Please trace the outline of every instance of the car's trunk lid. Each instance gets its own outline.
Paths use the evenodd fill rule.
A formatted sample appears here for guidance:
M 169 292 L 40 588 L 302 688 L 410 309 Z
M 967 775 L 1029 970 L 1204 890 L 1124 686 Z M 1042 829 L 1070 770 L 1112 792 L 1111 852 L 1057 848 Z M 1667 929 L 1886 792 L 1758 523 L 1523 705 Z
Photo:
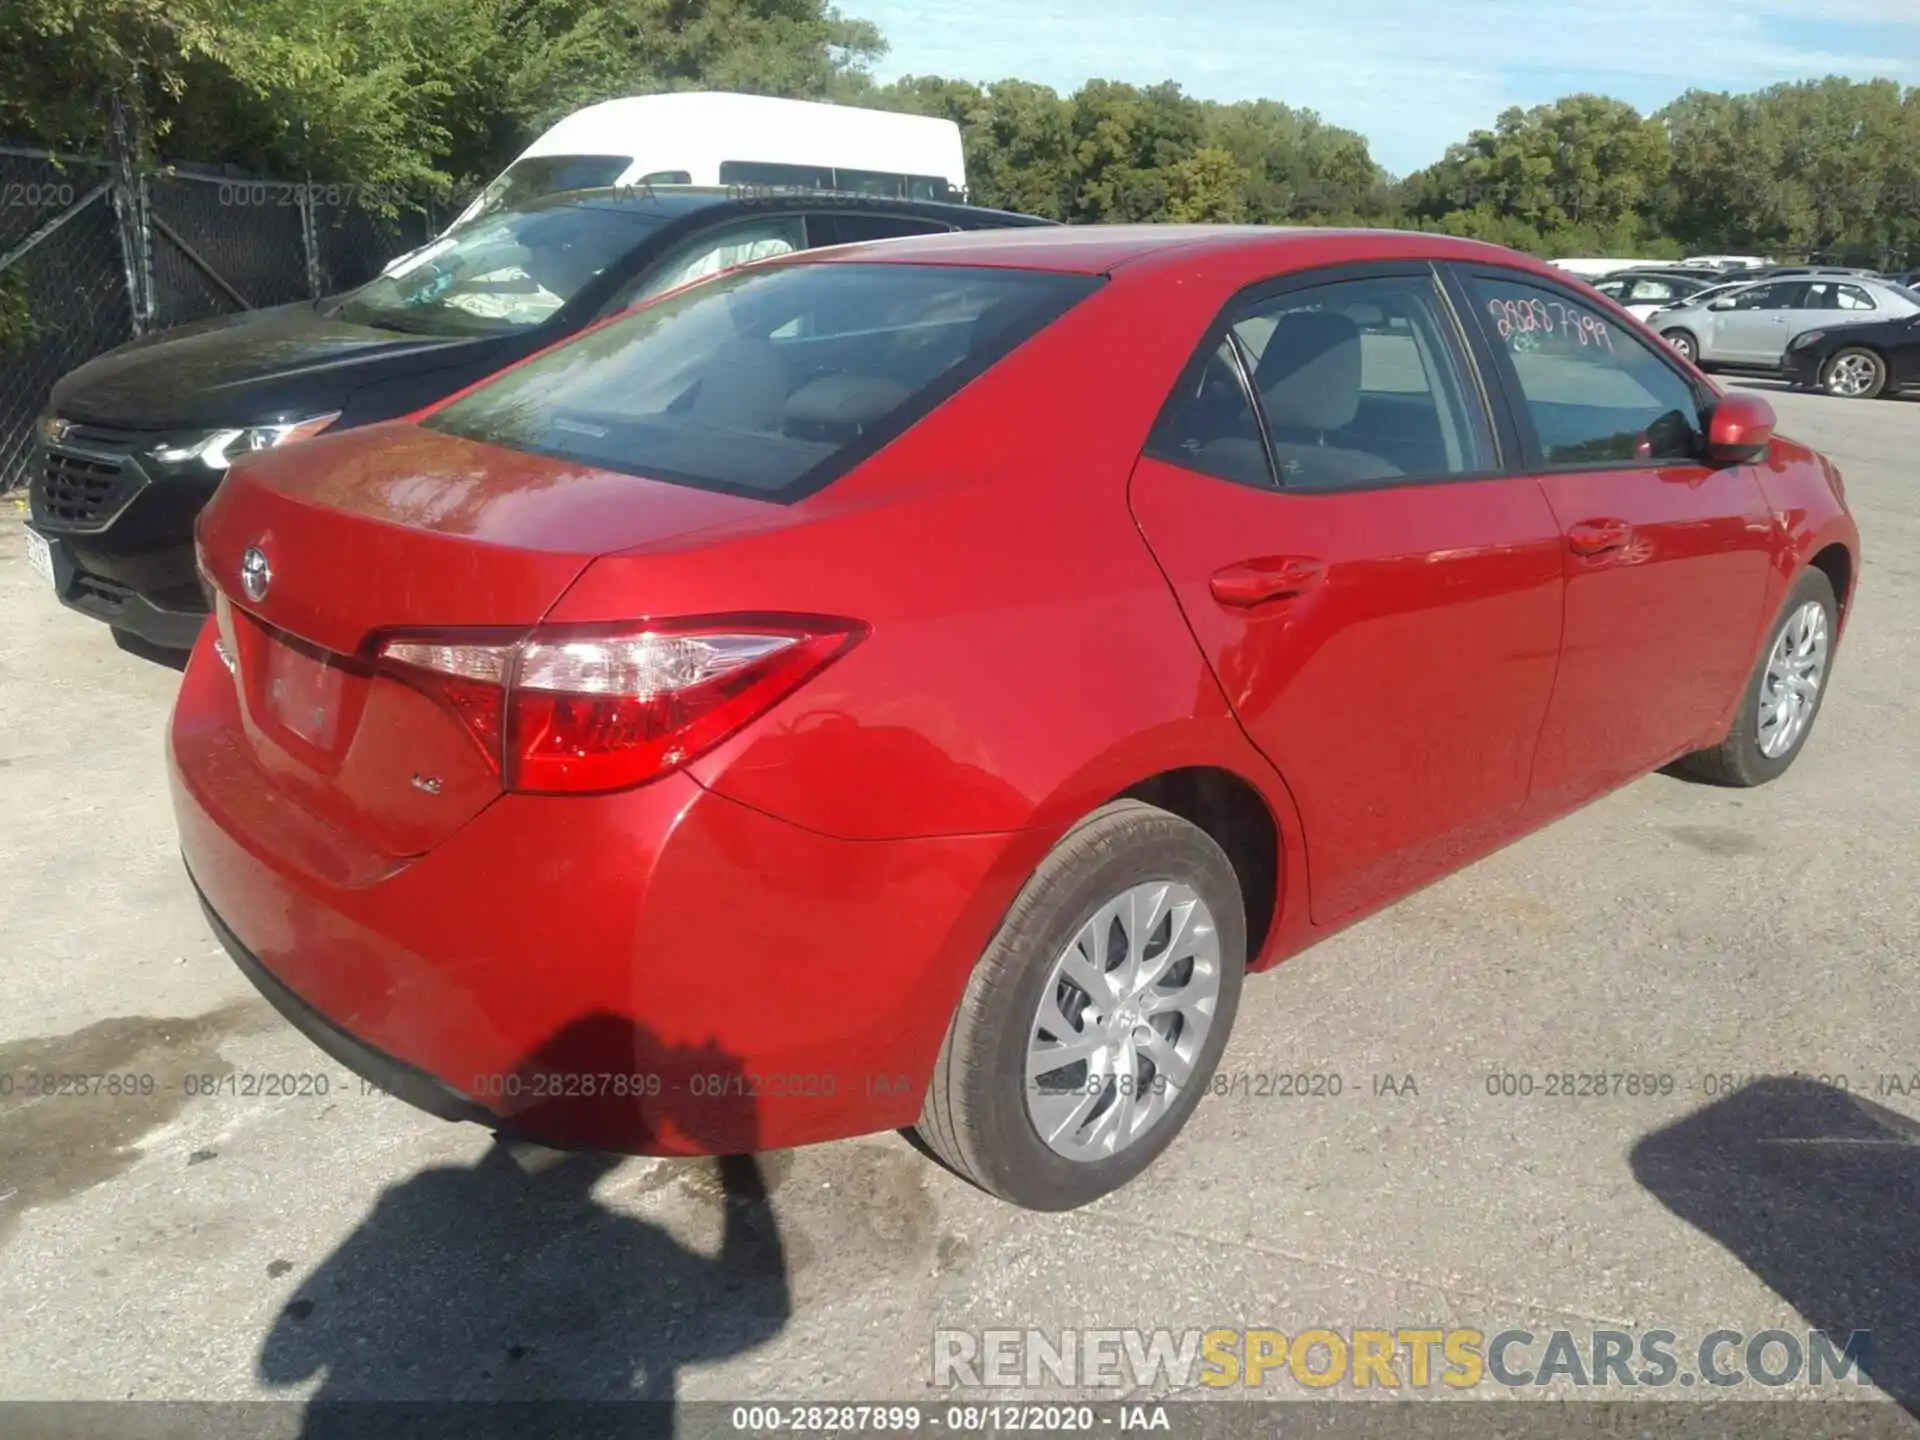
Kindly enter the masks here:
M 501 793 L 496 766 L 469 729 L 437 700 L 375 663 L 378 644 L 391 633 L 450 634 L 477 641 L 513 641 L 535 626 L 593 557 L 608 550 L 674 543 L 717 526 L 764 524 L 778 506 L 580 467 L 394 423 L 250 457 L 235 467 L 200 520 L 198 552 L 239 696 L 244 743 L 267 781 L 297 803 L 395 856 L 420 855 L 451 834 Z

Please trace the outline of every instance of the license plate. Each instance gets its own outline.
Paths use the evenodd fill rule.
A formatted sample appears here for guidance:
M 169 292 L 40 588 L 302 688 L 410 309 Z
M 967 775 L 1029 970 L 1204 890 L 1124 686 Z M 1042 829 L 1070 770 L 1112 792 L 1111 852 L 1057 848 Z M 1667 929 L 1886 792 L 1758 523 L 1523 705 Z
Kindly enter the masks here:
M 47 539 L 31 529 L 26 529 L 25 534 L 28 564 L 31 570 L 45 585 L 52 587 L 56 584 L 50 543 Z
M 330 749 L 336 737 L 338 715 L 344 687 L 344 673 L 340 668 L 276 640 L 267 647 L 266 695 L 275 719 L 303 740 L 322 749 Z

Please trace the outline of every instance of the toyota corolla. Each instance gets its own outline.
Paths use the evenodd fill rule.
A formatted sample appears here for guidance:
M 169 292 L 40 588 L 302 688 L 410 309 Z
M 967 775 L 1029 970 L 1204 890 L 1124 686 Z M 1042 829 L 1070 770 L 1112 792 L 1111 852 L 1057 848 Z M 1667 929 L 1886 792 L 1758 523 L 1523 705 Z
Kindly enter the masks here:
M 1780 435 L 1761 397 L 1721 391 L 1612 305 L 1517 253 L 1429 234 L 1097 226 L 899 240 L 772 261 L 656 299 L 413 417 L 243 458 L 200 521 L 197 554 L 215 611 L 191 658 L 170 730 L 176 803 L 187 869 L 235 962 L 317 1045 L 423 1108 L 554 1145 L 662 1154 L 750 1151 L 909 1126 L 954 1170 L 1018 1205 L 1066 1209 L 1125 1184 L 1172 1141 L 1207 1089 L 1242 998 L 1242 978 L 1592 799 L 1661 766 L 1732 786 L 1776 779 L 1808 744 L 1853 597 L 1858 541 L 1835 467 Z

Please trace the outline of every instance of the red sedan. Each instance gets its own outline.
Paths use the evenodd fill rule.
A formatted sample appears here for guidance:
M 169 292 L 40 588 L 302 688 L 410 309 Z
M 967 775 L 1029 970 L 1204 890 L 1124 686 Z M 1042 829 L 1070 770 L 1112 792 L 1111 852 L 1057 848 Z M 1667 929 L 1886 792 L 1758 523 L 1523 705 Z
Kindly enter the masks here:
M 341 1062 L 428 1109 L 558 1145 L 665 1154 L 751 1151 L 910 1125 L 956 1171 L 1019 1205 L 1065 1209 L 1123 1185 L 1168 1145 L 1201 1098 L 1226 1043 L 1247 971 L 1260 969 L 1585 802 L 1671 761 L 1719 784 L 1762 784 L 1791 766 L 1815 722 L 1858 572 L 1857 537 L 1834 466 L 1775 434 L 1763 399 L 1721 392 L 1619 310 L 1514 252 L 1422 234 L 1147 227 L 978 233 L 846 247 L 743 270 L 656 300 L 415 417 L 246 458 L 201 520 L 201 566 L 217 600 L 171 721 L 175 795 L 187 868 L 235 961 L 292 1021 Z

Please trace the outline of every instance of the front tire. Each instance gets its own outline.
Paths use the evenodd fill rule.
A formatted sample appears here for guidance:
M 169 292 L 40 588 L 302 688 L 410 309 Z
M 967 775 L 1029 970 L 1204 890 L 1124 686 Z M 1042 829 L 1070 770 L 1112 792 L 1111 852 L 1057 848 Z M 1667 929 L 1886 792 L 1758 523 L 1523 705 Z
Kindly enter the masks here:
M 955 1172 L 1004 1200 L 1033 1210 L 1058 1211 L 1085 1205 L 1134 1179 L 1166 1148 L 1190 1116 L 1213 1076 L 1235 1017 L 1247 955 L 1244 904 L 1232 865 L 1217 843 L 1197 826 L 1139 801 L 1116 801 L 1093 813 L 1064 837 L 1024 886 L 974 970 L 944 1041 L 916 1130 L 921 1141 Z
M 1860 347 L 1850 347 L 1834 353 L 1822 368 L 1819 388 L 1832 397 L 1855 399 L 1875 399 L 1885 390 L 1889 373 L 1885 362 L 1876 352 Z
M 1662 332 L 1662 337 L 1678 353 L 1689 362 L 1697 365 L 1699 361 L 1697 341 L 1691 332 L 1684 329 L 1677 328 Z
M 1823 572 L 1810 568 L 1796 581 L 1771 629 L 1728 736 L 1717 746 L 1686 756 L 1676 767 L 1686 774 L 1713 784 L 1748 788 L 1771 782 L 1792 766 L 1811 733 L 1830 680 L 1833 645 L 1837 632 L 1838 609 L 1831 583 Z

